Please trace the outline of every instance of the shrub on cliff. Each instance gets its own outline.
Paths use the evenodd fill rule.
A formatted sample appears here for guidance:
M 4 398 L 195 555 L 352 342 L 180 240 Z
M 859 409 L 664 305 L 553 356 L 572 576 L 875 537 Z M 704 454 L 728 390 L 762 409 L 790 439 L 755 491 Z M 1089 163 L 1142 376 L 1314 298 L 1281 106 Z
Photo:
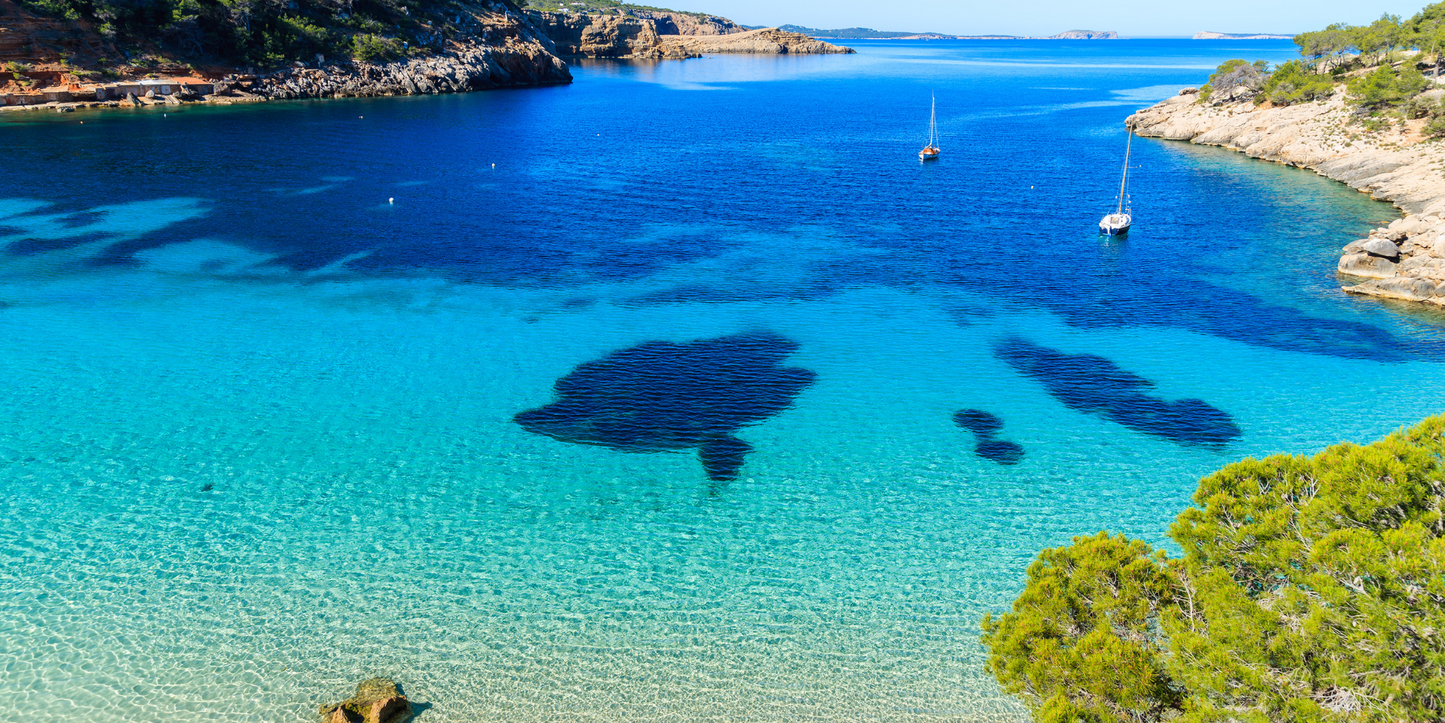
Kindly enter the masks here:
M 1365 446 L 1341 444 L 1312 457 L 1285 455 L 1233 463 L 1201 481 L 1192 507 L 1179 515 L 1169 532 L 1184 556 L 1169 559 L 1143 543 L 1105 534 L 1077 538 L 1067 547 L 1044 551 L 1028 569 L 1026 586 L 1010 613 L 983 621 L 990 668 L 1007 690 L 1022 696 L 1039 721 L 1157 721 L 1340 722 L 1445 720 L 1445 415 Z
M 1350 80 L 1347 85 L 1352 100 L 1361 106 L 1371 109 L 1380 109 L 1402 105 L 1425 88 L 1430 82 L 1409 63 L 1399 69 L 1387 64 L 1376 68 L 1373 72 Z

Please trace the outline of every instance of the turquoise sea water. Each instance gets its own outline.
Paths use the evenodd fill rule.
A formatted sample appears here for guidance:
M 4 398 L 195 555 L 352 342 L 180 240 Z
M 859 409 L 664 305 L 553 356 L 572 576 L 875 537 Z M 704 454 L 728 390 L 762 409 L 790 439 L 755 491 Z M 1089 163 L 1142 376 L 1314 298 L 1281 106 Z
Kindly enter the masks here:
M 851 57 L 720 57 L 653 64 L 579 63 L 573 86 L 463 95 L 7 118 L 0 129 L 0 671 L 0 719 L 34 721 L 303 721 L 365 676 L 390 675 L 427 707 L 420 721 L 630 720 L 1023 721 L 1023 711 L 984 672 L 978 620 L 1009 605 L 1036 550 L 1105 528 L 1161 543 L 1200 476 L 1233 459 L 1369 440 L 1442 409 L 1441 319 L 1342 295 L 1332 271 L 1338 248 L 1397 213 L 1339 184 L 1225 151 L 1146 139 L 1134 143 L 1136 228 L 1125 240 L 1098 239 L 1093 224 L 1113 204 L 1126 114 L 1201 80 L 1226 57 L 1287 59 L 1289 42 L 862 42 Z M 652 341 L 681 344 L 761 331 L 796 345 L 783 364 L 814 374 L 788 406 L 734 432 L 751 447 L 734 480 L 710 480 L 692 450 L 644 452 L 535 434 L 512 417 L 555 401 L 553 385 L 585 364 Z M 1224 443 L 1198 443 L 1108 411 L 1138 397 L 1201 400 L 1237 429 Z M 954 412 L 987 410 L 1025 456 L 1010 466 L 979 456 Z M 726 388 L 667 395 L 677 380 L 646 367 L 630 392 L 706 405 Z M 1051 349 L 1070 361 L 1030 375 L 998 348 Z M 944 159 L 921 167 L 930 92 L 938 97 Z

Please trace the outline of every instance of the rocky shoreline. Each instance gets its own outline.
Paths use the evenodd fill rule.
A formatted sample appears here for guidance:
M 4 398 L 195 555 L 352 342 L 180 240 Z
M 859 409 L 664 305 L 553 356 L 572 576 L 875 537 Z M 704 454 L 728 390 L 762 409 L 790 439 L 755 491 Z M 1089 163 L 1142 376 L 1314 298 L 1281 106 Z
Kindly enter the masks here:
M 1445 144 L 1430 142 L 1421 132 L 1425 120 L 1412 121 L 1381 131 L 1369 131 L 1352 123 L 1341 86 L 1329 100 L 1278 107 L 1266 102 L 1258 106 L 1249 101 L 1208 106 L 1197 103 L 1197 90 L 1187 87 L 1179 95 L 1129 116 L 1125 123 L 1139 135 L 1231 148 L 1253 157 L 1308 169 L 1399 207 L 1406 216 L 1344 246 L 1337 268 L 1344 292 L 1445 307 L 1445 172 Z
M 241 72 L 218 73 L 209 78 L 162 78 L 102 84 L 80 83 L 78 78 L 56 78 L 59 85 L 28 96 L 12 94 L 0 95 L 0 111 L 49 110 L 63 112 L 89 107 L 115 107 L 201 103 L 228 104 L 276 100 L 407 95 L 460 92 L 498 88 L 563 84 L 573 81 L 567 63 L 557 56 L 555 46 L 525 13 L 515 11 L 513 6 L 498 4 L 471 17 L 471 34 L 450 40 L 442 52 L 390 61 L 362 62 L 351 60 L 328 61 L 319 55 L 312 64 L 296 62 L 287 67 L 260 74 Z M 127 90 L 116 94 L 117 85 Z

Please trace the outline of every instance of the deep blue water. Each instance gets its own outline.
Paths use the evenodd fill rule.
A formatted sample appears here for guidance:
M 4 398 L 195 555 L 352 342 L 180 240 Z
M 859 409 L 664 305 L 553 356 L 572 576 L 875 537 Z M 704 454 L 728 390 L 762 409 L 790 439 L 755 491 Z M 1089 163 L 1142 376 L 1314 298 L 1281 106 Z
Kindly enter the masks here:
M 1134 230 L 1124 239 L 1100 239 L 1094 224 L 1115 202 L 1127 114 L 1203 80 L 1225 58 L 1287 60 L 1291 42 L 857 42 L 858 55 L 579 63 L 572 86 L 458 95 L 3 117 L 0 163 L 0 516 L 0 717 L 31 720 L 301 720 L 360 678 L 390 674 L 430 707 L 421 720 L 1022 720 L 1022 711 L 983 673 L 978 618 L 1006 608 L 1036 550 L 1106 527 L 1158 543 L 1200 476 L 1234 459 L 1371 439 L 1440 410 L 1442 323 L 1434 314 L 1346 297 L 1332 271 L 1339 247 L 1398 213 L 1330 180 L 1216 149 L 1140 138 L 1133 143 Z M 930 97 L 937 97 L 944 158 L 921 166 Z

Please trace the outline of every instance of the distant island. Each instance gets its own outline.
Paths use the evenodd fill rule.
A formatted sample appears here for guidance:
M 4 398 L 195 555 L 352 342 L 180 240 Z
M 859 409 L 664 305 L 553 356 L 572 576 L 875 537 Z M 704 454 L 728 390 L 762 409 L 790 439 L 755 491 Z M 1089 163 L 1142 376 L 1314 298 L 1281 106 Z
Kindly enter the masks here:
M 1033 40 L 1044 39 L 1085 40 L 1118 39 L 1120 35 L 1115 31 L 1071 30 L 1049 36 L 1023 36 L 999 34 L 981 35 L 957 35 L 932 32 L 881 31 L 870 28 L 857 27 L 838 29 L 821 29 L 795 25 L 781 25 L 778 30 L 803 34 L 816 38 L 834 40 L 881 39 L 914 40 Z
M 1294 35 L 1257 33 L 1225 33 L 1210 31 L 1201 31 L 1191 37 L 1196 40 L 1218 39 L 1237 40 L 1278 39 L 1292 39 Z

